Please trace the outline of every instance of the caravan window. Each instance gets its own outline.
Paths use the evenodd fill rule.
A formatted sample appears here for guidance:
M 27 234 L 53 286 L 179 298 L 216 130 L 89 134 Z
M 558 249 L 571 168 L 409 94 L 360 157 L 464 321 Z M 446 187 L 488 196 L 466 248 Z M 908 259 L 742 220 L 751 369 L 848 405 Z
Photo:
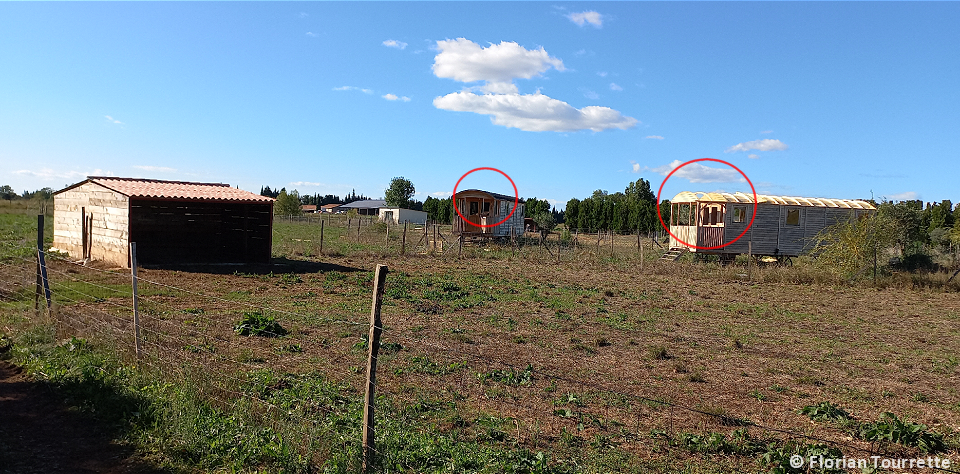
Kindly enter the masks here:
M 786 216 L 786 224 L 789 225 L 800 226 L 800 209 L 788 209 Z
M 741 223 L 745 221 L 746 207 L 744 206 L 734 206 L 733 221 L 735 223 Z
M 468 204 L 470 204 L 470 210 L 469 215 L 474 215 L 478 214 L 479 204 L 477 201 L 472 201 Z

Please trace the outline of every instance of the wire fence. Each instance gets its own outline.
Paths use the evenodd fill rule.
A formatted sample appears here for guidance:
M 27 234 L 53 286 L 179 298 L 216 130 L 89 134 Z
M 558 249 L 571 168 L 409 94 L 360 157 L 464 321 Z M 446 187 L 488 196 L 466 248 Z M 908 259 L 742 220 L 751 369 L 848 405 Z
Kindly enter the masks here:
M 658 258 L 668 250 L 667 234 L 662 231 L 647 231 L 617 232 L 606 229 L 583 229 L 559 227 L 549 232 L 541 232 L 534 226 L 529 226 L 521 232 L 499 237 L 483 233 L 459 234 L 453 225 L 434 222 L 411 222 L 397 223 L 372 216 L 348 217 L 344 215 L 309 214 L 295 217 L 276 217 L 274 225 L 274 257 L 305 258 L 373 253 L 380 256 L 401 255 L 427 255 L 439 258 L 454 256 L 514 257 L 539 261 L 569 261 L 604 260 L 612 258 L 650 259 Z
M 133 292 L 130 273 L 91 266 L 50 255 L 45 265 L 53 305 L 49 312 L 59 338 L 80 337 L 104 343 L 123 360 L 142 365 L 172 380 L 195 379 L 200 394 L 226 410 L 244 406 L 264 422 L 297 433 L 302 454 L 318 463 L 318 443 L 359 454 L 362 442 L 356 427 L 334 423 L 331 408 L 304 400 L 280 403 L 269 394 L 251 388 L 251 380 L 266 369 L 277 374 L 320 373 L 352 393 L 364 392 L 371 326 L 365 314 L 370 295 L 362 290 L 351 293 L 352 303 L 333 315 L 292 310 L 252 300 L 251 295 L 260 289 L 239 289 L 213 281 L 196 288 L 178 282 L 176 272 L 157 270 L 137 276 L 137 293 Z M 677 391 L 666 391 L 650 383 L 631 384 L 615 378 L 578 375 L 576 368 L 532 364 L 509 356 L 494 344 L 446 339 L 439 331 L 422 331 L 408 325 L 400 327 L 390 320 L 376 327 L 383 337 L 373 353 L 380 353 L 375 384 L 378 403 L 400 409 L 449 403 L 463 419 L 497 418 L 498 439 L 509 438 L 514 445 L 547 450 L 575 438 L 602 448 L 613 447 L 642 456 L 650 453 L 652 444 L 681 456 L 693 449 L 682 441 L 684 435 L 736 430 L 759 443 L 779 442 L 816 443 L 840 449 L 846 456 L 889 454 L 889 446 L 847 438 L 844 434 L 808 427 L 805 431 L 794 428 L 796 418 L 768 416 L 766 421 L 756 421 L 724 409 L 722 397 L 702 399 Z M 28 302 L 37 290 L 36 259 L 14 255 L 0 260 L 0 297 L 7 301 Z M 378 442 L 368 446 L 376 455 L 375 467 L 384 473 L 418 470 L 422 461 L 394 444 Z M 406 427 L 425 435 L 439 427 L 425 423 Z M 293 294 L 292 299 L 317 299 L 316 293 Z M 136 350 L 137 318 L 139 322 L 141 353 Z M 721 340 L 703 340 L 703 344 L 722 344 Z M 429 237 L 429 225 L 418 231 Z M 282 320 L 288 327 L 270 324 Z

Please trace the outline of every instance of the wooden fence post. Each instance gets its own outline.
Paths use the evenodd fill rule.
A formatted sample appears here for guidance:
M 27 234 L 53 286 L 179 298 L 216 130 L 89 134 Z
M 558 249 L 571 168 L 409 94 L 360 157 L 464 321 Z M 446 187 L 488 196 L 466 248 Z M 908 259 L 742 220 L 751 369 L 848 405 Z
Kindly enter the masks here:
M 463 242 L 464 238 L 462 232 L 458 240 L 459 245 L 458 246 L 458 256 L 459 258 L 462 254 Z
M 406 235 L 407 231 L 407 227 L 408 223 L 404 221 L 403 235 L 402 233 L 401 248 L 400 253 L 402 256 L 405 252 Z
M 609 230 L 610 240 L 610 244 L 611 258 L 615 257 L 614 256 L 614 235 L 615 235 L 613 230 Z
M 643 271 L 644 263 L 644 254 L 643 247 L 640 243 L 639 238 L 639 231 L 638 233 L 638 245 L 640 252 L 640 268 L 641 272 Z
M 559 264 L 561 260 L 561 255 L 560 255 L 562 244 L 561 240 L 561 236 L 558 232 L 558 239 L 557 258 L 557 263 Z
M 385 243 L 385 250 L 389 244 L 389 221 L 386 221 Z
M 51 294 L 49 286 L 43 249 L 44 231 L 44 214 L 38 214 L 37 254 L 37 285 L 35 301 L 35 311 L 39 312 L 39 300 L 41 292 L 45 295 L 48 313 L 52 305 Z
M 136 247 L 136 243 L 131 241 L 130 246 L 131 278 L 132 284 L 133 308 L 133 312 L 135 332 L 135 350 L 138 360 L 141 356 L 140 323 L 138 308 L 138 283 L 137 270 Z
M 324 225 L 325 221 L 321 219 L 320 225 L 321 223 L 320 234 L 320 243 L 319 252 L 321 256 L 323 255 L 323 251 L 324 231 Z
M 752 280 L 752 269 L 753 265 L 752 254 L 752 240 L 748 242 L 748 260 L 747 264 L 748 268 L 748 278 L 751 282 Z
M 360 242 L 360 238 L 361 228 L 362 218 L 358 218 L 357 236 L 357 240 L 358 244 Z
M 601 230 L 598 229 L 597 236 L 598 237 L 597 242 L 597 256 L 600 257 L 600 253 L 601 251 L 600 247 L 601 243 Z
M 370 327 L 368 341 L 368 356 L 366 390 L 362 432 L 363 444 L 363 473 L 373 473 L 375 449 L 375 420 L 374 413 L 375 403 L 376 371 L 378 352 L 382 330 L 382 324 L 380 316 L 386 277 L 389 269 L 386 265 L 378 264 L 375 273 L 373 297 L 370 318 Z
M 38 251 L 36 261 L 36 279 L 35 302 L 34 306 L 35 314 L 39 315 L 39 302 L 42 290 L 41 267 L 39 250 L 42 249 L 43 233 L 43 214 L 37 216 L 38 221 L 37 240 L 37 245 Z

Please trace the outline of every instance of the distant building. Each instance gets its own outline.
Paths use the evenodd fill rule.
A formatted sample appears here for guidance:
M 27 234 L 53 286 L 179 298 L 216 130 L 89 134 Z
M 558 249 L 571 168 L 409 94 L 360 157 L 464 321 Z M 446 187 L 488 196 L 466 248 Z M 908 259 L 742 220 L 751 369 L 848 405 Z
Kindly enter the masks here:
M 361 200 L 352 202 L 348 204 L 344 204 L 337 207 L 337 212 L 347 212 L 351 209 L 355 209 L 359 215 L 379 215 L 379 209 L 387 207 L 385 200 L 375 200 L 370 199 L 366 200 Z
M 324 213 L 333 213 L 342 212 L 337 209 L 342 205 L 340 204 L 328 204 L 320 206 L 319 212 Z
M 414 224 L 426 224 L 428 216 L 427 212 L 393 207 L 384 207 L 379 209 L 378 216 L 381 221 L 397 224 L 409 223 Z
M 72 258 L 101 260 L 123 267 L 130 266 L 130 242 L 136 242 L 138 263 L 223 263 L 270 262 L 272 241 L 272 222 L 274 199 L 221 184 L 110 177 L 90 177 L 86 180 L 54 193 L 54 247 L 69 254 Z
M 300 208 L 301 208 L 301 212 L 306 213 L 317 213 L 317 206 L 315 205 L 301 205 Z

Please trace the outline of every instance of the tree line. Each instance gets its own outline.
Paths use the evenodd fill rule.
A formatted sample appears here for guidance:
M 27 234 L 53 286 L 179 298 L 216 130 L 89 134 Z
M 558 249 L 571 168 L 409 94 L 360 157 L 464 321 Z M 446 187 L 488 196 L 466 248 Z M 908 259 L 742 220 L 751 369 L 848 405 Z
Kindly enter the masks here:
M 315 205 L 320 206 L 330 204 L 345 204 L 356 201 L 371 199 L 361 194 L 359 195 L 353 190 L 342 198 L 336 195 L 330 194 L 323 195 L 317 194 L 311 195 L 307 194 L 301 195 L 295 190 L 288 193 L 284 187 L 274 191 L 270 186 L 265 186 L 261 188 L 260 195 L 277 199 L 281 193 L 290 194 L 296 194 L 301 204 L 306 205 Z
M 565 210 L 565 222 L 567 227 L 592 231 L 601 230 L 611 231 L 619 233 L 648 232 L 660 227 L 656 209 L 656 198 L 651 189 L 649 181 L 641 178 L 627 186 L 623 192 L 609 193 L 603 190 L 597 190 L 589 197 L 582 199 L 573 198 L 568 201 Z M 663 201 L 662 209 L 669 209 L 669 201 Z
M 30 191 L 24 190 L 20 195 L 9 185 L 4 185 L 0 187 L 0 199 L 11 201 L 21 199 L 39 199 L 46 200 L 51 199 L 55 191 L 51 188 L 45 187 L 35 191 Z

